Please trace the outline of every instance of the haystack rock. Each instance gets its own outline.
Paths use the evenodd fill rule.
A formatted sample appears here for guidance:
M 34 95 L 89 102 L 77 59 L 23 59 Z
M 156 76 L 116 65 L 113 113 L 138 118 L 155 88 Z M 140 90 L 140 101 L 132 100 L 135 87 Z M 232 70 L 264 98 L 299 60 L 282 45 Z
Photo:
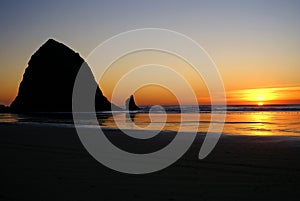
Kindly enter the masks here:
M 133 111 L 140 110 L 140 109 L 136 104 L 134 100 L 134 98 L 132 94 L 126 101 L 125 103 L 126 107 L 126 110 L 131 111 Z
M 41 46 L 32 56 L 30 60 L 23 76 L 23 80 L 20 83 L 18 95 L 12 103 L 10 108 L 12 112 L 20 113 L 43 112 L 72 112 L 72 96 L 74 83 L 79 70 L 84 61 L 78 54 L 63 44 L 51 39 L 49 39 L 46 43 Z M 96 111 L 111 111 L 111 104 L 102 93 L 99 87 L 97 86 L 95 98 L 95 107 Z M 90 73 L 88 78 L 93 82 L 96 82 L 90 69 L 87 65 L 83 65 L 87 68 L 86 71 Z M 118 106 L 112 105 L 113 108 L 118 109 Z

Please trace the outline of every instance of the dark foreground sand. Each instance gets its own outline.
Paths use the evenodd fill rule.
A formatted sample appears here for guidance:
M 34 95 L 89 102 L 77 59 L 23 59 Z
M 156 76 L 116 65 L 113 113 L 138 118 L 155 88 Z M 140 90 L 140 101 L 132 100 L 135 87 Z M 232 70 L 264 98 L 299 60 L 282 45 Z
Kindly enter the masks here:
M 74 128 L 61 128 L 50 126 L 0 124 L 0 173 L 1 179 L 0 200 L 85 200 L 149 200 L 153 201 L 160 200 L 251 200 L 300 200 L 300 138 L 229 136 L 223 135 L 213 152 L 205 160 L 198 160 L 197 156 L 204 136 L 199 135 L 190 149 L 180 160 L 166 169 L 155 173 L 144 175 L 129 175 L 116 172 L 105 167 L 93 159 L 87 152 L 81 144 Z M 116 130 L 110 130 L 106 133 L 119 145 L 125 142 L 124 149 L 130 149 L 135 152 L 143 152 L 140 148 L 148 147 L 134 142 L 130 143 L 123 137 L 118 137 L 120 133 Z M 150 142 L 152 149 L 154 145 L 158 148 L 168 140 L 161 136 L 156 142 Z

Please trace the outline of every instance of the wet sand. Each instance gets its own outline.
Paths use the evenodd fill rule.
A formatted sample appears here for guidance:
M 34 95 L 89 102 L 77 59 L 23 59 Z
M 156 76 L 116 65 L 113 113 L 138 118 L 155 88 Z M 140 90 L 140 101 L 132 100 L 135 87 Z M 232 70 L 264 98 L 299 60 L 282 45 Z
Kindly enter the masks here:
M 212 153 L 202 161 L 197 158 L 204 136 L 199 134 L 188 152 L 179 160 L 169 167 L 161 171 L 144 175 L 130 175 L 117 172 L 109 169 L 99 163 L 89 155 L 81 143 L 73 127 L 64 128 L 48 125 L 2 124 L 0 126 L 0 158 L 1 164 L 0 169 L 1 181 L 0 200 L 113 200 L 244 200 L 300 200 L 300 137 L 244 136 L 235 136 L 223 135 Z M 167 132 L 162 134 L 147 145 L 129 141 L 117 130 L 106 130 L 106 135 L 116 144 L 124 148 L 137 153 L 161 148 L 171 140 L 174 133 Z

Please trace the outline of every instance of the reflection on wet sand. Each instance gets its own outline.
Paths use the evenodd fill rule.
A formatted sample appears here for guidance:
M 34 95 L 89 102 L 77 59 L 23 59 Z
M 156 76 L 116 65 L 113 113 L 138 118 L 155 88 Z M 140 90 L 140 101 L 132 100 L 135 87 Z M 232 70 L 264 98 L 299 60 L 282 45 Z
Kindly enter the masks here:
M 209 126 L 211 122 L 211 113 L 201 113 L 200 115 L 192 113 L 172 113 L 164 114 L 154 113 L 150 115 L 147 113 L 122 113 L 108 114 L 98 113 L 97 116 L 99 125 L 104 128 L 136 129 L 153 130 L 166 130 L 177 131 L 181 128 L 182 131 L 188 132 L 196 130 L 199 132 L 207 132 Z M 226 116 L 226 121 L 224 125 L 223 133 L 233 135 L 248 135 L 271 136 L 300 136 L 300 112 L 294 111 L 290 112 L 276 111 L 269 112 L 267 111 L 253 111 L 249 112 L 228 112 Z M 37 115 L 33 116 L 7 113 L 2 113 L 0 116 L 0 122 L 13 123 L 47 123 L 56 124 L 59 126 L 67 125 L 72 125 L 73 121 L 70 113 L 56 113 L 44 115 Z M 98 126 L 88 117 L 81 120 L 81 125 Z M 218 124 L 222 122 L 212 122 Z
M 250 135 L 271 136 L 269 135 L 278 136 L 280 135 L 285 136 L 300 136 L 300 112 L 229 112 L 226 117 L 226 121 L 224 125 L 223 133 L 233 135 Z M 102 127 L 107 127 L 116 128 L 117 126 L 124 129 L 134 129 L 132 128 L 160 130 L 163 123 L 163 130 L 169 130 L 178 131 L 181 126 L 182 130 L 187 132 L 192 131 L 196 128 L 198 132 L 207 132 L 210 123 L 211 115 L 210 113 L 201 113 L 200 116 L 191 113 L 181 114 L 167 114 L 166 122 L 164 122 L 165 117 L 160 114 L 151 114 L 151 120 L 148 113 L 135 113 L 137 114 L 120 113 L 102 120 Z M 184 121 L 181 123 L 181 117 L 184 116 Z M 218 124 L 219 122 L 213 122 Z M 151 126 L 149 128 L 150 122 Z
M 136 115 L 136 113 L 126 113 L 126 119 L 128 123 L 134 122 L 134 121 Z

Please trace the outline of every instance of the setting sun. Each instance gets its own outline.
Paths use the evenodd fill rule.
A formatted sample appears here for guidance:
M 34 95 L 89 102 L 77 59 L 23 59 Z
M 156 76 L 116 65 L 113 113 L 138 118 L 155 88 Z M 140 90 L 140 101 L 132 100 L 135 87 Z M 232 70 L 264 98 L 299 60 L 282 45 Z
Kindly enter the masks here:
M 251 89 L 247 89 L 231 91 L 227 92 L 227 100 L 229 104 L 252 104 L 261 106 L 265 104 L 295 104 L 299 103 L 300 87 L 296 86 L 289 86 L 291 87 L 261 88 Z

